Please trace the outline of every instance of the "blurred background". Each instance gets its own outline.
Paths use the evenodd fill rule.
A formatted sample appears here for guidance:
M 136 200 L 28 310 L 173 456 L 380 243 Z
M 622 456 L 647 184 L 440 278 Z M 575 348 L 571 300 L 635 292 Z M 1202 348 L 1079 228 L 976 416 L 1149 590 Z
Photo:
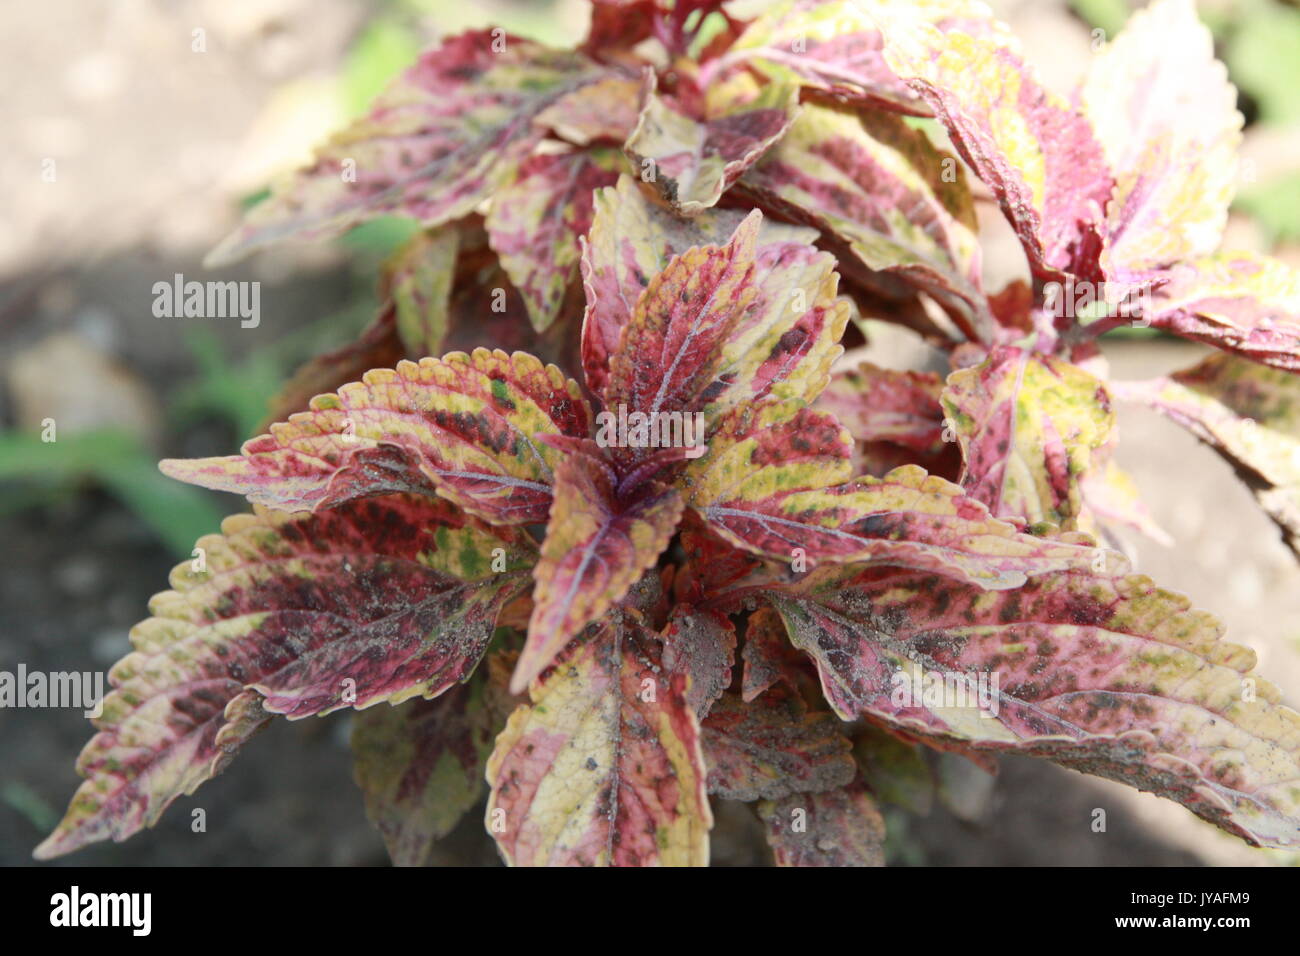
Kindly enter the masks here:
M 412 228 L 398 220 L 371 223 L 336 243 L 275 249 L 221 272 L 218 278 L 261 281 L 261 322 L 246 330 L 237 320 L 159 319 L 152 312 L 154 282 L 214 278 L 199 263 L 275 173 L 306 161 L 313 145 L 353 116 L 430 41 L 469 27 L 497 25 L 560 47 L 581 41 L 588 17 L 585 0 L 113 0 L 45 0 L 0 11 L 0 554 L 0 670 L 103 671 L 129 650 L 127 634 L 176 562 L 243 501 L 169 482 L 156 471 L 157 458 L 232 453 L 263 419 L 268 399 L 300 361 L 353 339 L 374 314 L 377 264 Z M 1297 854 L 1251 850 L 1166 801 L 1034 761 L 1007 759 L 996 779 L 961 763 L 947 800 L 926 818 L 891 819 L 890 860 L 904 864 L 1295 865 Z M 1293 707 L 1300 703 L 1300 568 L 1229 467 L 1175 426 L 1142 410 L 1121 408 L 1119 456 L 1174 546 L 1133 539 L 1139 569 L 1223 618 L 1233 640 L 1251 646 Z M 232 769 L 174 805 L 157 828 L 123 844 L 91 847 L 67 861 L 82 864 L 382 864 L 387 858 L 352 782 L 346 715 L 294 723 L 278 721 L 242 752 Z M 1201 0 L 1198 7 L 1238 88 L 1246 126 L 1240 187 L 1225 246 L 1269 252 L 1300 268 L 1300 6 L 1278 0 Z M 92 729 L 77 710 L 0 710 L 0 864 L 21 866 L 62 813 L 78 782 L 73 762 Z M 1095 30 L 1114 35 L 1131 12 L 1127 0 L 1002 0 L 991 5 L 1013 26 L 1049 86 L 1068 94 L 1087 67 Z M 1147 377 L 1190 365 L 1204 352 L 1198 345 L 1131 331 L 1105 343 L 1115 377 Z M 720 807 L 714 857 L 718 864 L 764 863 L 761 835 L 745 807 Z M 473 812 L 443 845 L 443 863 L 494 864 L 496 859 Z M 1023 262 L 1009 232 L 990 222 L 990 272 Z M 884 339 L 879 360 L 893 366 L 907 360 L 908 344 Z M 207 833 L 190 832 L 190 809 L 206 809 Z M 1107 809 L 1108 832 L 1091 832 L 1092 809 Z M 46 418 L 57 421 L 57 442 L 39 438 Z

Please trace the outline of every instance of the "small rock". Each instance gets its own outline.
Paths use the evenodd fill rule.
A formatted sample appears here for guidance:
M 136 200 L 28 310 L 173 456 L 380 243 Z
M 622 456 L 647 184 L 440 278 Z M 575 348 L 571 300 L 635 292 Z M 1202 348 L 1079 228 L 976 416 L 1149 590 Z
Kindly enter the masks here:
M 14 401 L 17 427 L 31 434 L 40 434 L 45 419 L 54 419 L 58 436 L 110 427 L 123 430 L 149 445 L 157 444 L 160 426 L 155 400 L 136 374 L 99 349 L 84 337 L 68 333 L 58 333 L 14 354 L 7 364 L 11 394 Z

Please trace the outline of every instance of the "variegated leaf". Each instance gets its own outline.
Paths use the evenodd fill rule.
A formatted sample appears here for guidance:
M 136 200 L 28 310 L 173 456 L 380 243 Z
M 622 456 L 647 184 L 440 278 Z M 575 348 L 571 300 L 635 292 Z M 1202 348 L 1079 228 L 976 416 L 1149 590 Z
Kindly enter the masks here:
M 486 770 L 491 792 L 485 821 L 507 862 L 514 865 L 707 865 L 712 817 L 705 790 L 705 771 L 696 716 L 686 699 L 683 675 L 664 680 L 657 637 L 630 612 L 618 611 L 601 620 L 583 640 L 572 643 L 556 664 L 529 687 L 532 705 L 515 711 L 499 738 Z
M 577 146 L 586 146 L 602 143 L 619 147 L 633 131 L 639 118 L 639 105 L 642 82 L 636 76 L 611 73 L 597 80 L 561 97 L 539 114 L 536 123 L 549 129 L 558 137 Z
M 177 797 L 194 792 L 199 785 L 221 772 L 242 746 L 271 720 L 257 692 L 241 690 L 239 680 L 208 679 L 196 674 L 178 708 L 168 693 L 145 690 L 145 680 L 131 680 L 150 698 L 137 708 L 114 692 L 105 699 L 105 716 L 95 723 L 100 730 L 83 749 L 77 761 L 77 772 L 87 779 L 79 786 L 58 826 L 33 852 L 35 859 L 52 859 L 103 840 L 121 841 L 154 824 Z M 174 677 L 158 675 L 169 682 Z
M 1020 519 L 1034 526 L 1044 524 L 1075 531 L 1082 506 L 1080 479 L 1089 470 L 1092 452 L 1106 443 L 1114 426 L 1114 414 L 1103 383 L 1079 367 L 1060 360 L 1012 347 L 997 347 L 981 365 L 951 373 L 941 400 L 962 447 L 965 464 L 962 483 L 968 494 L 985 503 L 996 517 Z
M 934 372 L 898 371 L 881 368 L 869 362 L 862 362 L 857 366 L 837 373 L 817 401 L 817 407 L 834 415 L 849 431 L 855 440 L 867 442 L 892 442 L 919 452 L 934 453 L 942 449 L 944 425 L 940 396 L 945 382 Z
M 701 724 L 703 752 L 708 771 L 707 784 L 710 793 L 724 798 L 750 802 L 760 799 L 780 799 L 794 793 L 828 790 L 848 784 L 856 774 L 851 742 L 841 731 L 841 722 L 830 712 L 810 712 L 804 702 L 790 690 L 775 688 L 747 703 L 734 693 L 725 694 Z
M 694 247 L 726 245 L 741 224 L 745 214 L 730 210 L 709 210 L 689 220 L 681 219 L 647 201 L 630 177 L 622 177 L 615 188 L 598 191 L 595 199 L 596 211 L 582 263 L 587 302 L 582 341 L 583 365 L 588 385 L 600 395 L 608 382 L 610 361 L 646 287 L 672 259 Z M 776 348 L 788 331 L 805 347 L 827 355 L 842 326 L 838 306 L 829 311 L 817 308 L 835 261 L 811 248 L 817 231 L 763 220 L 759 226 L 755 250 L 757 288 L 743 351 L 753 362 L 767 346 L 776 362 L 784 352 Z M 812 321 L 826 324 L 826 331 L 809 332 Z M 802 303 L 800 314 L 793 312 Z
M 540 560 L 535 570 L 534 604 L 527 643 L 511 683 L 512 692 L 520 693 L 587 624 L 602 616 L 653 565 L 668 544 L 684 508 L 679 494 L 674 489 L 652 483 L 631 499 L 620 497 L 617 477 L 606 462 L 575 451 L 557 466 L 554 496 Z
M 972 200 L 956 160 L 934 149 L 923 132 L 910 128 L 900 117 L 876 112 L 860 114 L 825 106 L 805 105 L 788 134 L 742 179 L 742 184 L 765 204 L 787 216 L 818 227 L 838 238 L 869 269 L 894 275 L 930 294 L 958 316 L 970 335 L 989 339 L 992 323 L 980 287 L 980 259 Z
M 781 402 L 769 400 L 750 408 L 740 409 L 724 419 L 711 437 L 708 452 L 690 464 L 679 480 L 687 501 L 713 529 L 735 543 L 735 523 L 763 522 L 778 501 L 790 493 L 844 483 L 851 477 L 851 438 L 834 417 L 805 408 L 797 399 Z M 757 553 L 771 554 L 759 546 Z M 796 557 L 787 553 L 779 557 Z
M 441 355 L 445 350 L 450 324 L 450 304 L 460 242 L 460 229 L 453 223 L 438 228 L 417 233 L 397 250 L 385 265 L 380 298 L 389 299 L 395 312 L 397 329 L 409 358 Z M 347 381 L 354 381 L 371 368 L 393 363 L 372 363 L 340 382 L 333 384 L 329 390 L 336 389 Z M 318 389 L 315 395 L 327 389 Z
M 993 192 L 1024 247 L 1034 274 L 1048 279 L 1072 272 L 1097 279 L 1096 261 L 1100 251 L 1100 225 L 1114 185 L 1101 150 L 1086 119 L 1062 99 L 1044 88 L 1033 75 L 1016 43 L 1003 27 L 974 13 L 936 24 L 904 4 L 873 4 L 872 13 L 884 35 L 883 55 L 891 70 L 920 94 L 941 121 L 964 159 Z
M 761 216 L 753 212 L 741 223 L 727 245 L 692 248 L 669 261 L 662 272 L 651 278 L 622 334 L 618 350 L 610 358 L 610 378 L 605 391 L 606 404 L 648 414 L 702 411 L 706 403 L 705 388 L 715 387 L 722 349 L 734 328 L 739 325 L 755 298 L 755 247 Z
M 500 257 L 504 269 L 525 299 L 533 326 L 541 331 L 551 325 L 563 302 L 566 290 L 577 276 L 579 254 L 578 239 L 586 234 L 592 222 L 592 191 L 617 182 L 618 156 L 609 149 L 533 156 L 522 164 L 512 180 L 496 192 L 486 223 L 492 247 Z
M 955 742 L 972 751 L 1009 752 L 1041 756 L 1178 800 L 1199 815 L 1250 842 L 1300 846 L 1300 714 L 1280 704 L 1276 688 L 1250 674 L 1255 654 L 1222 640 L 1220 622 L 1142 576 L 1080 572 L 1037 576 L 1018 590 L 995 594 L 935 576 L 893 569 L 827 569 L 772 597 L 796 643 L 818 663 L 826 698 L 844 719 L 867 716 L 934 743 Z
M 1192 0 L 1159 0 L 1132 16 L 1118 36 L 1094 57 L 1081 91 L 1081 104 L 1103 149 L 1117 186 L 1107 216 L 1107 245 L 1101 261 L 1109 281 L 1130 282 L 1146 272 L 1212 253 L 1218 245 L 1233 194 L 1242 119 L 1235 107 L 1236 95 L 1224 66 L 1214 59 L 1213 36 L 1198 20 Z
M 847 321 L 847 305 L 836 299 L 832 257 L 810 250 L 793 250 L 781 261 L 783 277 L 798 283 L 772 302 L 756 280 L 759 263 L 755 248 L 761 220 L 756 211 L 740 224 L 726 246 L 695 247 L 674 258 L 648 284 L 610 362 L 610 378 L 605 391 L 606 407 L 623 407 L 652 416 L 673 412 L 701 414 L 708 434 L 732 411 L 767 396 L 812 399 L 829 379 L 829 367 L 842 350 L 836 343 Z
M 873 4 L 860 0 L 776 0 L 748 25 L 727 54 L 727 61 L 751 63 L 776 83 L 798 83 L 810 90 L 859 106 L 881 107 L 917 115 L 929 115 L 924 102 L 890 71 L 882 56 L 880 34 L 867 12 Z
M 1275 259 L 1238 252 L 1181 264 L 1161 276 L 1169 280 L 1150 294 L 1149 324 L 1283 370 L 1300 371 L 1300 272 Z
M 442 358 L 399 363 L 396 369 L 376 369 L 332 395 L 317 396 L 309 411 L 294 416 L 244 445 L 241 455 L 218 458 L 163 461 L 160 466 L 169 476 L 207 487 L 244 494 L 257 503 L 288 510 L 325 508 L 355 497 L 397 490 L 429 491 L 430 487 L 471 513 L 500 525 L 542 522 L 549 510 L 554 467 L 563 455 L 535 439 L 540 435 L 588 435 L 591 414 L 576 384 L 529 355 L 479 349 L 471 355 L 453 352 Z
M 709 454 L 691 465 L 682 478 L 686 501 L 717 532 L 741 549 L 788 563 L 798 572 L 821 562 L 870 562 L 941 571 L 993 589 L 1018 588 L 1028 575 L 1091 565 L 1095 552 L 1069 535 L 1060 540 L 1037 539 L 990 515 L 986 506 L 948 482 L 911 465 L 899 468 L 880 479 L 865 478 L 848 483 L 850 438 L 833 418 L 807 410 L 797 412 L 769 403 L 729 420 L 711 439 Z
M 940 397 L 945 382 L 937 373 L 885 369 L 863 361 L 856 367 L 843 369 L 833 376 L 825 391 L 818 397 L 815 408 L 832 414 L 847 428 L 855 441 L 853 461 L 855 473 L 864 473 L 879 477 L 902 464 L 917 464 L 933 474 L 956 478 L 960 467 L 960 452 L 953 433 L 945 423 Z
M 784 624 L 775 610 L 767 604 L 754 609 L 749 615 L 746 623 L 745 642 L 741 652 L 743 661 L 742 698 L 747 704 L 780 684 L 791 690 L 798 690 L 801 686 L 799 674 L 800 666 L 807 661 L 789 642 Z
M 312 164 L 275 183 L 270 197 L 250 211 L 245 222 L 209 255 L 208 265 L 231 261 L 261 247 L 286 238 L 318 239 L 331 237 L 360 222 L 381 215 L 402 214 L 434 227 L 469 213 L 498 187 L 543 135 L 533 121 L 541 111 L 567 93 L 603 76 L 599 68 L 582 54 L 549 49 L 498 30 L 465 32 L 428 51 L 378 99 L 369 113 L 320 148 Z
M 691 217 L 715 205 L 724 192 L 789 129 L 799 106 L 796 87 L 766 86 L 752 101 L 728 104 L 729 108 L 697 119 L 670 99 L 656 92 L 653 71 L 647 71 L 639 120 L 624 148 L 635 169 L 680 214 Z
M 492 696 L 508 699 L 503 687 L 490 687 L 484 668 L 479 668 L 471 683 L 457 686 L 433 700 L 415 699 L 394 707 L 372 707 L 355 715 L 351 743 L 354 756 L 354 775 L 365 797 L 367 815 L 380 832 L 395 866 L 427 866 L 435 843 L 449 833 L 485 792 L 484 770 L 496 736 L 507 716 L 494 706 Z
M 765 801 L 759 804 L 759 814 L 766 824 L 767 836 L 778 866 L 801 867 L 870 867 L 885 866 L 885 823 L 868 790 L 859 780 L 847 786 L 823 792 L 794 794 L 778 801 Z
M 688 702 L 702 720 L 730 685 L 737 641 L 734 624 L 727 615 L 713 609 L 695 608 L 687 603 L 677 603 L 663 632 L 663 663 L 667 676 L 682 674 L 688 678 L 686 694 Z
M 527 586 L 529 555 L 511 535 L 499 536 L 468 523 L 438 498 L 394 496 L 355 502 L 313 515 L 264 511 L 227 518 L 221 533 L 199 539 L 202 568 L 189 560 L 172 571 L 171 589 L 150 600 L 152 617 L 132 629 L 133 652 L 114 665 L 97 732 L 77 763 L 85 778 L 61 825 L 36 851 L 44 859 L 108 838 L 119 841 L 156 822 L 168 805 L 214 775 L 272 712 L 298 717 L 438 694 L 469 676 L 488 644 L 500 607 Z

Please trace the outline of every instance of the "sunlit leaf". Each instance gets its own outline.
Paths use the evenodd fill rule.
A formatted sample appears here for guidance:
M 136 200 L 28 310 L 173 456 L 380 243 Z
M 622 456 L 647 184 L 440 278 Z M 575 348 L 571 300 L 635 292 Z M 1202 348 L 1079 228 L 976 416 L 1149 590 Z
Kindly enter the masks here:
M 376 369 L 332 395 L 317 396 L 310 408 L 245 444 L 241 455 L 193 460 L 165 460 L 160 467 L 173 478 L 246 495 L 255 502 L 287 510 L 312 510 L 364 495 L 396 491 L 428 491 L 433 489 L 470 512 L 495 523 L 522 524 L 543 521 L 550 507 L 553 468 L 562 454 L 534 439 L 540 434 L 588 435 L 591 414 L 575 383 L 531 356 L 478 349 L 471 356 L 462 353 L 401 363 L 394 369 Z
M 1015 588 L 1024 583 L 1026 575 L 1090 565 L 1094 552 L 1073 539 L 1037 539 L 990 515 L 986 506 L 951 483 L 913 466 L 900 467 L 880 479 L 848 481 L 850 438 L 833 418 L 806 410 L 794 415 L 769 403 L 747 416 L 737 416 L 711 439 L 709 454 L 693 464 L 683 477 L 687 503 L 730 543 L 757 554 L 809 568 L 822 561 L 885 563 L 952 574 L 990 588 Z
M 1081 92 L 1081 104 L 1104 151 L 1117 186 L 1107 216 L 1107 245 L 1102 262 L 1109 280 L 1123 282 L 1149 270 L 1212 253 L 1218 246 L 1235 186 L 1242 119 L 1235 107 L 1236 95 L 1223 65 L 1214 59 L 1213 37 L 1197 18 L 1192 0 L 1161 0 L 1134 14 L 1119 35 L 1093 58 Z
M 985 503 L 995 516 L 1022 519 L 1031 525 L 1046 523 L 1074 531 L 1082 506 L 1079 478 L 1089 470 L 1092 451 L 1106 442 L 1114 426 L 1114 416 L 1104 384 L 1084 370 L 1054 358 L 1011 347 L 999 347 L 981 365 L 952 373 L 943 394 L 943 403 L 963 451 L 965 466 L 962 484 L 970 495 Z
M 936 25 L 902 4 L 876 4 L 872 13 L 884 33 L 884 58 L 894 73 L 918 91 L 940 120 L 963 158 L 992 190 L 1025 249 L 1033 273 L 1045 277 L 1074 272 L 1093 278 L 1100 245 L 1100 228 L 1113 182 L 1087 120 L 1064 100 L 1045 89 L 1033 75 L 1013 38 L 997 23 L 974 15 Z
M 792 251 L 782 275 L 799 283 L 774 302 L 765 297 L 769 289 L 758 285 L 756 247 L 760 218 L 756 212 L 741 223 L 727 245 L 696 247 L 674 258 L 647 286 L 610 362 L 610 378 L 605 391 L 606 404 L 652 415 L 675 412 L 701 415 L 708 434 L 732 411 L 767 396 L 813 399 L 829 378 L 829 367 L 841 350 L 836 343 L 847 320 L 847 306 L 834 298 L 836 277 L 831 270 L 833 259 L 822 253 Z
M 529 638 L 510 686 L 518 694 L 584 626 L 600 617 L 655 563 L 673 534 L 682 511 L 682 501 L 676 490 L 655 484 L 645 489 L 643 494 L 629 500 L 619 496 L 616 476 L 607 463 L 577 452 L 566 457 L 556 469 L 555 495 L 539 562 L 535 570 L 534 608 L 529 626 Z
M 716 204 L 720 197 L 760 156 L 789 129 L 799 104 L 795 87 L 766 86 L 752 101 L 732 104 L 725 110 L 697 119 L 655 90 L 652 71 L 648 73 L 639 120 L 624 147 L 636 171 L 651 182 L 662 197 L 683 215 L 693 216 Z
M 1250 650 L 1221 640 L 1222 625 L 1179 595 L 1156 588 L 1147 577 L 1088 572 L 1036 576 L 1016 591 L 992 593 L 938 577 L 893 569 L 827 569 L 772 597 L 794 641 L 817 662 L 827 700 L 844 719 L 869 715 L 922 740 L 959 742 L 969 749 L 1037 755 L 1177 800 L 1199 815 L 1249 841 L 1271 845 L 1300 845 L 1300 715 L 1280 704 L 1277 689 L 1250 674 L 1256 658 Z
M 369 113 L 320 147 L 312 164 L 278 181 L 268 199 L 252 208 L 244 223 L 208 255 L 209 266 L 231 261 L 261 247 L 286 238 L 319 239 L 335 236 L 353 225 L 377 216 L 398 213 L 420 220 L 428 228 L 468 214 L 497 188 L 543 135 L 535 116 L 563 95 L 600 77 L 599 67 L 580 54 L 549 49 L 498 30 L 480 30 L 457 35 L 428 51 L 376 100 Z
M 582 339 L 583 365 L 588 385 L 599 394 L 608 382 L 610 361 L 646 287 L 673 258 L 696 246 L 725 246 L 746 217 L 740 211 L 710 210 L 686 221 L 648 201 L 631 178 L 623 177 L 614 188 L 600 189 L 595 198 L 595 216 L 581 265 L 588 299 Z M 757 356 L 757 345 L 779 340 L 818 301 L 834 262 L 811 247 L 816 230 L 780 224 L 765 219 L 760 222 L 755 244 L 756 303 L 747 326 L 753 339 L 745 353 Z M 840 320 L 834 311 L 828 326 L 832 333 Z M 801 296 L 806 306 L 798 315 L 793 310 Z
M 507 862 L 516 865 L 707 865 L 712 817 L 705 791 L 705 772 L 696 717 L 685 696 L 685 677 L 663 680 L 657 637 L 625 611 L 603 619 L 590 636 L 572 645 L 552 668 L 530 687 L 531 707 L 517 709 L 499 738 L 486 770 L 491 792 L 485 821 Z
M 1278 260 L 1242 253 L 1221 255 L 1180 264 L 1161 276 L 1169 280 L 1152 292 L 1147 318 L 1151 326 L 1206 343 L 1268 365 L 1292 371 L 1300 370 L 1300 273 Z
M 956 161 L 931 146 L 925 134 L 908 126 L 900 117 L 882 113 L 858 114 L 830 107 L 805 105 L 788 134 L 741 180 L 764 203 L 793 219 L 817 226 L 842 240 L 867 268 L 892 274 L 930 294 L 960 316 L 968 329 L 987 338 L 991 321 L 980 288 L 980 262 L 972 200 Z
M 508 275 L 524 297 L 534 327 L 540 330 L 551 324 L 562 304 L 567 287 L 577 278 L 579 254 L 578 237 L 586 234 L 592 222 L 592 191 L 617 181 L 617 160 L 612 152 L 590 152 L 537 155 L 522 164 L 514 179 L 496 193 L 486 221 L 491 243 Z
M 855 0 L 779 0 L 766 7 L 747 27 L 731 48 L 728 60 L 749 63 L 777 82 L 795 82 L 827 96 L 861 106 L 883 107 L 919 115 L 929 114 L 921 98 L 891 72 L 883 59 L 880 33 L 866 12 L 875 4 Z
M 39 858 L 53 857 L 102 839 L 121 840 L 154 823 L 178 796 L 190 793 L 225 766 L 244 741 L 274 713 L 296 717 L 436 695 L 469 676 L 488 645 L 500 607 L 527 585 L 528 554 L 519 544 L 468 524 L 439 499 L 398 496 L 356 502 L 314 515 L 262 511 L 225 519 L 221 534 L 199 538 L 197 557 L 174 568 L 170 589 L 150 601 L 152 617 L 132 629 L 133 652 L 114 665 L 97 733 L 83 751 L 77 769 L 86 778 L 58 829 L 36 850 Z M 500 549 L 502 573 L 492 571 L 493 549 Z

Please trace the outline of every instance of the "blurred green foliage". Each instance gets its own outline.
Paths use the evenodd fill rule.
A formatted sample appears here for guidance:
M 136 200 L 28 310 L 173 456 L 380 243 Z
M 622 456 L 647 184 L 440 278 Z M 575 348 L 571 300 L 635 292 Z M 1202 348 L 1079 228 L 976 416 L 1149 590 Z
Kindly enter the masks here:
M 1269 241 L 1275 243 L 1300 242 L 1300 170 L 1250 187 L 1242 191 L 1236 200 L 1236 207 L 1256 220 L 1264 230 Z
M 1226 20 L 1216 32 L 1233 82 L 1253 99 L 1258 109 L 1260 123 L 1285 124 L 1300 121 L 1300 10 L 1273 0 L 1243 0 L 1232 6 L 1236 15 Z
M 217 530 L 222 515 L 206 492 L 168 479 L 157 470 L 156 458 L 134 437 L 124 432 L 106 429 L 57 437 L 57 441 L 46 443 L 39 436 L 16 432 L 0 433 L 0 483 L 14 482 L 18 490 L 0 497 L 0 514 L 23 507 L 48 504 L 79 491 L 88 481 L 103 486 L 133 510 L 177 556 L 189 554 L 197 537 Z
M 190 554 L 197 537 L 217 531 L 222 517 L 232 509 L 221 506 L 218 495 L 168 478 L 157 469 L 158 455 L 129 433 L 111 428 L 77 433 L 58 433 L 56 442 L 44 442 L 39 435 L 16 431 L 0 432 L 0 516 L 26 508 L 51 506 L 91 486 L 103 487 L 134 512 L 170 551 L 181 558 Z M 193 358 L 194 375 L 171 396 L 167 405 L 169 430 L 180 433 L 204 421 L 225 424 L 238 440 L 255 435 L 267 413 L 268 403 L 283 385 L 290 371 L 306 359 L 350 340 L 373 316 L 377 301 L 368 286 L 342 308 L 238 359 L 230 358 L 213 332 L 200 326 L 186 330 L 183 337 Z M 352 241 L 360 248 L 380 256 L 388 249 L 393 236 L 371 233 Z
M 224 353 L 218 339 L 210 329 L 200 326 L 184 331 L 185 341 L 195 361 L 195 377 L 175 395 L 171 407 L 177 425 L 184 427 L 206 417 L 216 417 L 231 423 L 240 436 L 251 436 L 266 416 L 267 403 L 282 383 L 285 370 L 275 353 L 257 349 L 240 363 L 232 363 Z
M 1126 0 L 1073 0 L 1072 7 L 1091 26 L 1101 28 L 1109 38 L 1115 36 L 1123 26 L 1130 13 L 1130 8 Z
M 365 112 L 372 101 L 398 73 L 415 61 L 420 51 L 420 41 L 414 28 L 398 17 L 382 16 L 370 24 L 362 33 L 349 52 L 343 66 L 341 80 L 345 111 L 349 117 L 358 116 Z

